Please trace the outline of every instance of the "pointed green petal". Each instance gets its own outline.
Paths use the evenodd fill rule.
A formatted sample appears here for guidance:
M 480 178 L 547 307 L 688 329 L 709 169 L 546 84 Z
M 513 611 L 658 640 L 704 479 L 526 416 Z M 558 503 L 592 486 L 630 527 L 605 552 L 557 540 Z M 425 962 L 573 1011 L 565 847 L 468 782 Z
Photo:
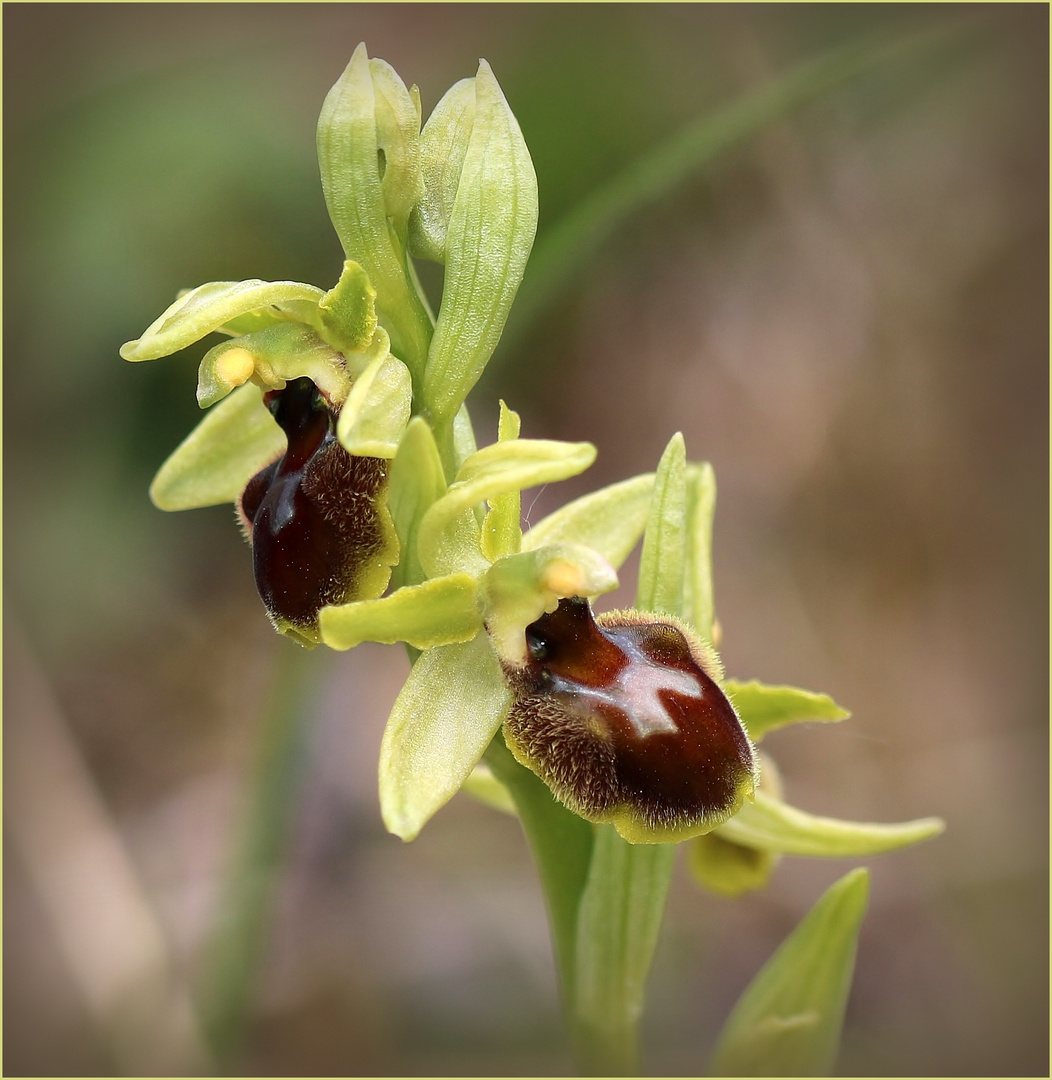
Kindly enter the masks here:
M 480 761 L 468 776 L 461 788 L 464 792 L 483 804 L 514 817 L 519 816 L 515 803 L 507 787 L 496 778 L 485 761 Z
M 568 478 L 581 472 L 594 461 L 596 450 L 591 444 L 517 439 L 496 443 L 482 449 L 465 461 L 456 479 L 444 496 L 429 509 L 420 524 L 418 542 L 422 564 L 432 577 L 460 569 L 478 573 L 486 569 L 486 561 L 476 543 L 474 549 L 463 541 L 462 535 L 451 530 L 464 513 L 476 504 L 508 492 Z
M 417 585 L 404 587 L 383 598 L 322 608 L 318 619 L 324 644 L 339 650 L 352 648 L 365 640 L 388 644 L 406 642 L 420 649 L 469 640 L 482 628 L 481 606 L 476 580 L 467 574 L 454 574 Z
M 792 855 L 827 857 L 857 857 L 889 851 L 933 838 L 945 829 L 944 823 L 939 818 L 925 818 L 896 824 L 859 823 L 812 815 L 758 791 L 753 802 L 744 806 L 736 816 L 718 828 L 719 834 L 726 839 L 749 846 Z
M 292 282 L 267 282 L 257 279 L 237 282 L 213 282 L 202 285 L 180 296 L 139 338 L 122 346 L 119 354 L 128 361 L 152 360 L 177 352 L 241 316 L 266 309 L 287 321 L 316 322 L 317 303 L 324 293 L 314 286 Z
M 486 625 L 499 656 L 512 664 L 522 664 L 526 659 L 525 629 L 544 613 L 554 611 L 559 599 L 574 596 L 594 596 L 616 589 L 618 582 L 616 572 L 600 555 L 581 545 L 559 544 L 508 556 L 497 561 L 484 576 L 483 583 L 486 599 Z
M 715 473 L 708 462 L 688 465 L 686 471 L 687 495 L 687 518 L 686 558 L 684 579 L 683 618 L 694 627 L 705 641 L 712 643 L 713 637 L 712 629 L 715 617 L 713 593 L 712 536 L 716 497 Z
M 830 1073 L 836 1057 L 845 1008 L 853 974 L 858 934 L 868 901 L 868 872 L 862 868 L 851 871 L 829 889 L 744 991 L 722 1031 L 709 1071 L 713 1076 L 824 1076 Z
M 762 889 L 767 883 L 779 858 L 774 852 L 744 846 L 725 839 L 717 831 L 691 839 L 687 845 L 688 868 L 693 878 L 707 890 L 721 896 L 733 898 Z
M 684 563 L 686 551 L 686 479 L 685 446 L 682 434 L 678 433 L 672 437 L 663 454 L 658 466 L 641 555 L 636 603 L 637 609 L 679 616 L 682 607 Z
M 429 426 L 422 418 L 416 417 L 408 424 L 391 467 L 388 491 L 388 502 L 400 544 L 401 559 L 392 576 L 392 588 L 421 583 L 427 576 L 419 561 L 417 539 L 420 522 L 426 511 L 447 491 L 439 453 Z
M 723 688 L 732 701 L 752 741 L 757 744 L 769 732 L 790 724 L 809 721 L 834 722 L 848 718 L 851 714 L 839 706 L 828 695 L 811 692 L 788 686 L 765 685 L 755 680 L 740 682 L 727 679 Z
M 260 390 L 253 384 L 240 388 L 208 412 L 197 426 L 161 467 L 150 488 L 151 500 L 162 510 L 183 510 L 237 501 L 250 478 L 284 453 L 287 439 L 263 403 Z
M 521 523 L 521 494 L 516 490 L 494 497 L 490 502 L 490 509 L 484 520 L 481 539 L 483 554 L 492 562 L 504 556 L 517 553 L 520 549 L 522 540 Z M 498 430 L 498 442 L 505 442 L 518 438 L 521 426 L 519 414 L 509 409 L 502 399 L 501 403 Z
M 375 307 L 376 292 L 363 268 L 354 261 L 346 260 L 337 285 L 322 297 L 318 305 L 321 329 L 326 341 L 344 353 L 359 353 L 365 351 L 371 343 L 377 326 L 377 319 Z
M 380 759 L 380 794 L 382 814 L 387 829 L 405 840 L 412 840 L 431 816 L 454 795 L 474 768 L 505 717 L 511 700 L 495 655 L 484 633 L 468 642 L 437 647 L 421 654 L 395 703 L 382 741 Z
M 351 454 L 389 459 L 395 457 L 402 437 L 410 418 L 412 391 L 411 376 L 406 366 L 388 352 L 375 358 L 355 381 L 339 416 L 337 435 L 340 442 Z M 386 340 L 386 332 L 380 332 Z
M 601 555 L 616 569 L 620 567 L 642 535 L 648 518 L 656 474 L 650 473 L 613 484 L 572 501 L 540 521 L 523 536 L 523 550 L 532 550 L 548 544 L 563 542 L 575 542 L 590 547 Z
M 428 354 L 422 394 L 425 407 L 439 425 L 450 421 L 477 381 L 498 342 L 521 279 L 533 242 L 537 220 L 537 182 L 530 156 L 517 122 L 488 64 L 482 60 L 475 81 L 475 111 L 471 135 L 460 174 L 446 237 L 445 270 L 442 302 Z

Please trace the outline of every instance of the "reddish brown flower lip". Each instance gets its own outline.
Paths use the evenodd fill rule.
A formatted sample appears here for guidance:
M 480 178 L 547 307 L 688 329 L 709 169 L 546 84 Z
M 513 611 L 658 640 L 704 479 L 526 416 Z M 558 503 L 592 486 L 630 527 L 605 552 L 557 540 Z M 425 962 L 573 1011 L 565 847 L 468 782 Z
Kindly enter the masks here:
M 567 806 L 590 821 L 615 823 L 630 839 L 658 841 L 678 839 L 711 829 L 735 813 L 754 786 L 755 754 L 733 707 L 717 683 L 718 665 L 684 625 L 669 617 L 633 611 L 610 613 L 594 618 L 587 601 L 579 597 L 561 601 L 557 609 L 527 627 L 528 660 L 521 666 L 504 668 L 516 698 L 505 725 L 505 738 L 516 757 L 538 774 Z
M 281 629 L 288 625 L 313 636 L 320 607 L 353 599 L 362 569 L 382 555 L 386 541 L 378 500 L 387 482 L 387 464 L 383 459 L 352 456 L 336 441 L 334 414 L 309 378 L 292 379 L 284 389 L 267 393 L 264 398 L 287 437 L 287 448 L 282 457 L 255 475 L 244 489 L 239 506 L 252 547 L 256 587 L 269 613 Z

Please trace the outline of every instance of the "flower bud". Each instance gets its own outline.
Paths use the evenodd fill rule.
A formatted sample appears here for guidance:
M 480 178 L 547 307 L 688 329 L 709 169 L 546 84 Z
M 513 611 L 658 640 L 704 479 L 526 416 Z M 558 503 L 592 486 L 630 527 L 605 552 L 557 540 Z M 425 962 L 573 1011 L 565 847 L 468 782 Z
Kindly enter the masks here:
M 389 580 L 391 566 L 397 561 L 398 544 L 384 498 L 387 479 L 387 463 L 381 459 L 349 455 L 335 438 L 335 416 L 311 380 L 303 377 L 289 381 L 283 389 L 268 392 L 263 398 L 288 439 L 284 456 L 254 475 L 238 502 L 242 523 L 251 542 L 257 588 L 276 628 L 307 645 L 318 642 L 318 613 L 323 606 L 380 596 Z
M 506 743 L 520 762 L 534 771 L 569 808 L 590 821 L 613 823 L 624 838 L 635 843 L 672 842 L 707 832 L 736 813 L 755 788 L 756 772 L 755 754 L 733 707 L 717 683 L 720 668 L 714 655 L 674 618 L 635 611 L 611 612 L 594 618 L 586 600 L 576 597 L 560 601 L 556 610 L 526 627 L 527 660 L 520 665 L 503 665 L 515 699 L 504 726 Z

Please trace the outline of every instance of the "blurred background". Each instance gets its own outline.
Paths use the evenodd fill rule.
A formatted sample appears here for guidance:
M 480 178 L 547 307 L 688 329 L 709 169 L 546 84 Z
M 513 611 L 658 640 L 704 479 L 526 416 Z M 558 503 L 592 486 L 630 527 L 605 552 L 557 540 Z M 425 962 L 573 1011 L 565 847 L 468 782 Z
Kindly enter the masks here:
M 290 647 L 269 630 L 230 507 L 165 516 L 145 496 L 151 475 L 199 417 L 193 391 L 202 345 L 156 364 L 125 365 L 116 355 L 185 287 L 220 278 L 335 282 L 342 257 L 318 185 L 313 131 L 322 99 L 360 40 L 420 88 L 425 110 L 486 56 L 517 115 L 539 172 L 542 238 L 606 180 L 691 122 L 823 51 L 871 31 L 971 24 L 955 43 L 887 61 L 732 149 L 621 227 L 498 354 L 471 402 L 481 440 L 493 437 L 498 396 L 522 413 L 524 436 L 594 440 L 600 457 L 586 476 L 523 498 L 532 521 L 577 493 L 652 468 L 670 434 L 682 429 L 692 458 L 712 461 L 721 487 L 715 531 L 717 601 L 728 673 L 827 691 L 855 714 L 846 724 L 781 730 L 768 740 L 793 803 L 813 812 L 884 822 L 938 813 L 949 827 L 937 842 L 869 860 L 874 880 L 838 1069 L 842 1075 L 1047 1075 L 1048 11 L 1044 5 L 393 5 L 389 4 L 18 4 L 4 6 L 5 202 L 5 651 L 4 1074 L 207 1073 L 191 1003 L 212 955 L 224 874 L 237 841 L 273 679 Z M 458 795 L 409 846 L 384 833 L 377 806 L 375 767 L 385 717 L 409 666 L 400 649 L 366 645 L 346 654 L 311 655 L 290 827 L 233 1072 L 257 1075 L 560 1075 L 569 1072 L 542 900 L 517 822 Z M 767 891 L 735 902 L 704 895 L 678 867 L 652 978 L 645 1029 L 647 1068 L 654 1075 L 699 1075 L 716 1032 L 747 981 L 849 861 L 784 860 Z

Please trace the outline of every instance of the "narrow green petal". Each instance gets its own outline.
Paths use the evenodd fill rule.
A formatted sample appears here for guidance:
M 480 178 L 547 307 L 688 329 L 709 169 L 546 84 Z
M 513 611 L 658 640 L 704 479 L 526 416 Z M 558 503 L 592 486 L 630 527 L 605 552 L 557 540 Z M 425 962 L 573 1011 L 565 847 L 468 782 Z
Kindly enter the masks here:
M 523 274 L 537 227 L 537 182 L 531 159 L 514 115 L 487 63 L 482 60 L 475 81 L 475 112 L 471 135 L 460 174 L 446 237 L 444 286 L 441 305 L 427 359 L 422 392 L 425 407 L 438 424 L 450 421 L 483 371 L 499 339 Z
M 412 391 L 411 376 L 407 367 L 388 352 L 376 357 L 354 383 L 341 411 L 337 427 L 337 437 L 350 454 L 389 459 L 395 457 L 402 437 L 410 418 Z
M 322 290 L 310 285 L 291 282 L 266 282 L 256 278 L 238 282 L 211 282 L 184 293 L 137 339 L 122 346 L 120 354 L 125 360 L 134 361 L 152 360 L 177 352 L 241 316 L 266 309 L 286 320 L 312 323 L 316 318 L 317 304 L 323 295 Z
M 464 792 L 485 805 L 514 817 L 518 816 L 516 805 L 507 787 L 497 779 L 485 761 L 480 761 L 471 772 L 461 788 Z
M 945 829 L 944 823 L 939 818 L 924 818 L 902 823 L 886 824 L 851 822 L 808 814 L 757 790 L 754 802 L 745 804 L 737 815 L 718 828 L 720 836 L 737 843 L 791 855 L 826 857 L 858 857 L 890 851 L 935 837 Z
M 722 1031 L 708 1072 L 714 1076 L 824 1076 L 830 1073 L 836 1057 L 846 1002 L 851 986 L 859 930 L 868 902 L 868 872 L 862 868 L 851 871 L 829 889 L 744 991 Z
M 712 536 L 716 497 L 715 475 L 710 463 L 689 464 L 686 469 L 687 503 L 686 515 L 687 527 L 683 606 L 683 617 L 710 644 L 713 640 L 713 624 L 715 620 L 712 553 Z
M 375 302 L 376 292 L 365 271 L 357 262 L 346 260 L 337 285 L 322 297 L 318 305 L 322 333 L 327 341 L 342 352 L 357 353 L 365 351 L 372 341 L 377 325 Z
M 318 617 L 323 642 L 336 650 L 349 649 L 366 640 L 388 644 L 406 642 L 420 649 L 470 640 L 482 627 L 481 605 L 476 580 L 467 574 L 455 574 L 416 585 L 404 587 L 383 598 L 323 608 Z
M 481 572 L 486 568 L 486 561 L 476 543 L 474 549 L 463 541 L 462 533 L 453 530 L 464 514 L 477 504 L 508 492 L 568 478 L 581 472 L 594 461 L 596 450 L 591 444 L 515 439 L 493 444 L 480 450 L 465 461 L 455 481 L 446 493 L 428 510 L 420 524 L 418 542 L 423 566 L 432 577 L 459 569 Z
M 441 646 L 422 653 L 395 703 L 382 741 L 380 759 L 380 796 L 383 819 L 388 830 L 406 840 L 412 840 L 433 814 L 453 796 L 479 761 L 507 713 L 512 698 L 504 684 L 500 666 L 485 634 L 480 634 L 467 643 Z
M 532 550 L 548 544 L 563 542 L 575 542 L 590 547 L 601 555 L 617 570 L 642 536 L 648 518 L 656 474 L 650 473 L 613 484 L 574 500 L 541 520 L 522 537 L 523 550 Z
M 183 510 L 237 501 L 250 478 L 284 453 L 286 437 L 262 402 L 261 392 L 255 385 L 246 385 L 237 390 L 207 413 L 197 426 L 161 467 L 150 488 L 151 500 L 162 510 Z
M 492 562 L 504 556 L 517 553 L 520 549 L 522 540 L 521 523 L 521 494 L 516 490 L 497 496 L 490 500 L 490 509 L 484 520 L 481 539 L 483 554 Z M 498 442 L 505 442 L 518 438 L 521 426 L 519 414 L 508 408 L 501 399 L 498 432 Z
M 484 575 L 483 584 L 486 600 L 486 625 L 498 655 L 510 663 L 521 664 L 526 660 L 525 628 L 544 613 L 554 611 L 559 599 L 574 596 L 594 596 L 616 589 L 618 582 L 616 572 L 600 555 L 582 545 L 558 544 L 501 558 Z
M 724 838 L 717 831 L 692 838 L 687 844 L 688 868 L 693 878 L 707 890 L 721 896 L 733 898 L 761 889 L 767 884 L 779 858 L 775 853 L 738 844 Z
M 676 433 L 669 442 L 658 465 L 641 554 L 636 603 L 637 609 L 679 616 L 682 607 L 684 566 L 686 550 L 686 473 L 685 446 L 682 434 Z
M 752 741 L 757 744 L 768 732 L 791 724 L 810 721 L 823 722 L 836 722 L 847 718 L 852 714 L 839 706 L 828 695 L 811 692 L 788 686 L 767 685 L 754 680 L 747 682 L 727 680 L 723 688 L 732 701 Z

